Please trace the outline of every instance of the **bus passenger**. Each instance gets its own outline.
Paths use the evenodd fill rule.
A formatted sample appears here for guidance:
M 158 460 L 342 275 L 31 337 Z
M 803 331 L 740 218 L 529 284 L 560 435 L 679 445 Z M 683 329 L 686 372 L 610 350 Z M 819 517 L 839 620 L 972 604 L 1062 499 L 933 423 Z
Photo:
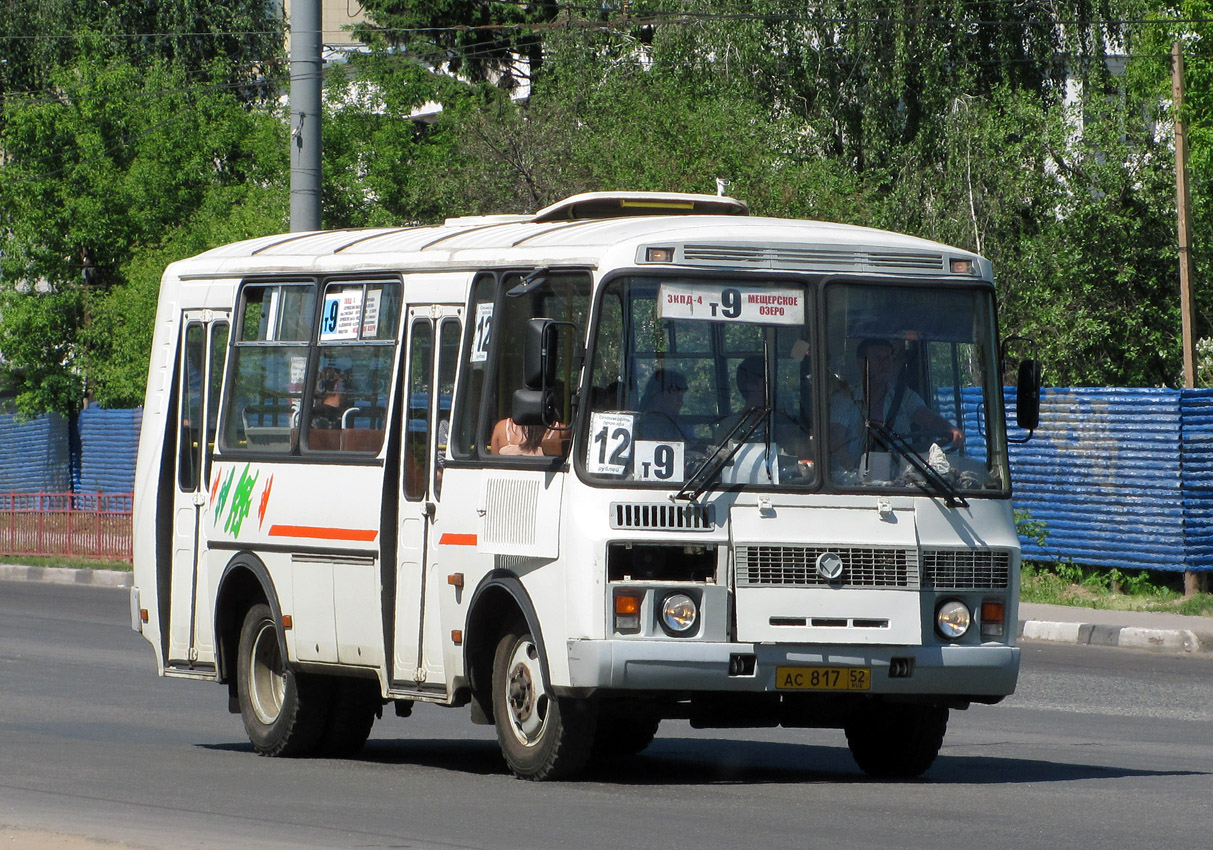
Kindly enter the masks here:
M 716 428 L 717 440 L 725 437 L 749 411 L 768 406 L 775 407 L 775 403 L 768 404 L 765 382 L 765 363 L 762 355 L 752 355 L 743 359 L 737 366 L 736 375 L 737 388 L 743 399 L 743 407 L 725 418 Z M 773 409 L 770 416 L 774 429 L 774 439 L 782 453 L 799 457 L 807 457 L 809 453 L 810 430 L 807 420 L 796 414 Z M 766 441 L 766 424 L 761 424 L 750 434 L 749 441 Z M 786 386 L 777 388 L 776 394 L 786 401 L 794 392 Z
M 506 417 L 495 424 L 490 441 L 490 451 L 492 455 L 509 456 L 558 456 L 562 454 L 562 434 L 560 430 L 564 427 L 559 423 L 548 429 L 543 426 L 523 426 L 518 424 L 510 417 Z
M 341 418 L 343 413 L 349 406 L 348 395 L 350 390 L 348 373 L 330 364 L 321 369 L 317 376 L 315 397 L 311 422 L 311 429 L 332 429 L 342 427 Z
M 686 442 L 689 438 L 678 420 L 680 415 L 688 385 L 683 373 L 662 367 L 655 370 L 647 385 L 640 402 L 641 415 L 637 427 L 637 439 L 667 442 Z

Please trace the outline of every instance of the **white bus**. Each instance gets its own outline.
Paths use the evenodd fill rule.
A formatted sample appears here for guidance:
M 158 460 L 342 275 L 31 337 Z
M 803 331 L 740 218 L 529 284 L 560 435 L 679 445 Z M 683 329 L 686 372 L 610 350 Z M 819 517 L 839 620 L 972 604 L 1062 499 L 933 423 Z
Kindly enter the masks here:
M 532 215 L 452 219 L 443 225 L 288 234 L 242 241 L 169 266 L 162 281 L 137 467 L 132 625 L 153 645 L 161 675 L 223 683 L 255 749 L 264 755 L 350 754 L 361 748 L 386 705 L 406 717 L 416 702 L 470 708 L 472 722 L 494 724 L 508 768 L 524 779 L 569 777 L 595 759 L 636 754 L 652 741 L 663 719 L 689 720 L 694 727 L 816 727 L 841 729 L 860 768 L 871 776 L 912 777 L 929 768 L 942 743 L 950 710 L 999 701 L 1016 688 L 1019 544 L 1013 522 L 993 273 L 985 258 L 921 239 L 853 226 L 753 217 L 733 198 L 653 193 L 580 194 Z M 1034 428 L 1034 361 L 1023 362 L 1019 424 Z

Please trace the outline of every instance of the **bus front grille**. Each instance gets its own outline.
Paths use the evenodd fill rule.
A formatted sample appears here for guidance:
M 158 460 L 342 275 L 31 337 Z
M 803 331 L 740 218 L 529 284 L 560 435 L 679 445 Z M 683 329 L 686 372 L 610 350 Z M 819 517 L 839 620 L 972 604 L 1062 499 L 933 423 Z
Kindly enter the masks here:
M 618 529 L 701 531 L 711 531 L 714 526 L 711 506 L 697 505 L 680 505 L 656 503 L 611 503 L 611 528 Z
M 873 588 L 917 588 L 919 584 L 918 554 L 912 549 L 857 547 L 742 545 L 735 549 L 736 585 L 741 586 L 783 586 L 804 587 L 835 586 Z M 828 580 L 817 571 L 818 557 L 830 552 L 842 559 L 842 571 L 836 580 Z
M 956 590 L 971 589 L 1005 589 L 1009 587 L 1010 567 L 1010 552 L 1003 550 L 939 549 L 923 551 L 923 587 L 927 588 Z

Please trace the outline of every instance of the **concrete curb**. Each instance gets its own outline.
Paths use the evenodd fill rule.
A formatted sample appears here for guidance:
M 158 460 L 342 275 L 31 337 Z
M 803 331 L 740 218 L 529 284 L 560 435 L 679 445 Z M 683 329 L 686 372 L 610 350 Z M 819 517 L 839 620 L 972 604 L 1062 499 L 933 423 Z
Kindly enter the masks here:
M 1029 620 L 1019 622 L 1019 637 L 1030 640 L 1040 640 L 1084 645 L 1191 652 L 1213 652 L 1213 633 L 1203 633 L 1182 629 L 1155 629 L 1127 626 L 1104 625 L 1070 622 L 1058 622 Z
M 99 569 L 80 569 L 0 564 L 0 580 L 21 580 L 63 584 L 72 584 L 121 588 L 127 588 L 133 585 L 133 572 Z

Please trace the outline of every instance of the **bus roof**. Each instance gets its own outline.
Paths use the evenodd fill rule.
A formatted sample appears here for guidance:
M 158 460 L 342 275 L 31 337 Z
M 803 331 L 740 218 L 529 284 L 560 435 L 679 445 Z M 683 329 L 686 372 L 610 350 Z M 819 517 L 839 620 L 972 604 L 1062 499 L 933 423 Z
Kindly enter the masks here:
M 814 221 L 746 216 L 744 203 L 707 196 L 684 196 L 653 193 L 596 194 L 568 199 L 533 216 L 500 216 L 453 219 L 440 225 L 288 233 L 256 238 L 220 247 L 173 265 L 173 271 L 182 278 L 289 272 L 333 272 L 374 269 L 423 270 L 545 265 L 620 266 L 644 263 L 646 247 L 673 248 L 673 264 L 700 268 L 849 272 L 922 275 L 947 274 L 955 260 L 971 260 L 969 274 L 990 279 L 988 263 L 969 252 L 919 238 L 871 228 Z M 704 202 L 704 213 L 665 214 L 660 204 L 689 198 Z M 639 215 L 623 215 L 617 201 L 649 199 L 650 205 Z M 714 214 L 708 200 L 722 200 L 729 214 Z M 579 208 L 588 212 L 579 219 L 566 218 Z

